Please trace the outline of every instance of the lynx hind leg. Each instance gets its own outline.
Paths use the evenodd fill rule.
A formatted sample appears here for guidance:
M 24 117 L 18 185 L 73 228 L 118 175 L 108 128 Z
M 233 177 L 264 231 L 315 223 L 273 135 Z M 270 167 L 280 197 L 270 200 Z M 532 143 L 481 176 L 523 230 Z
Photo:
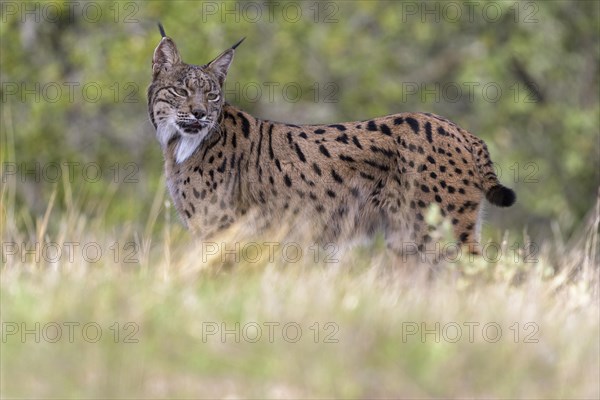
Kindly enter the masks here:
M 419 210 L 417 204 L 417 210 L 405 215 L 399 220 L 390 221 L 386 226 L 386 239 L 388 248 L 398 255 L 411 258 L 419 263 L 436 264 L 447 258 L 451 259 L 456 256 L 451 255 L 453 250 L 455 254 L 459 248 L 455 246 L 451 246 L 445 247 L 436 240 L 437 235 L 435 234 L 436 226 L 430 225 L 425 221 L 424 210 Z
M 423 228 L 424 220 L 423 216 L 417 213 L 418 206 L 414 199 L 415 187 L 415 180 L 414 176 L 405 174 L 397 176 L 389 182 L 382 194 L 383 200 L 381 204 L 382 213 L 384 216 L 384 231 L 387 248 L 400 257 L 404 262 L 411 261 L 418 261 L 418 257 L 423 247 L 422 242 L 418 240 L 421 232 Z
M 480 238 L 480 232 L 482 223 L 484 202 L 482 196 L 466 201 L 456 209 L 449 215 L 453 225 L 454 234 L 461 247 L 461 251 L 462 255 L 481 255 Z
M 412 221 L 415 218 L 408 214 L 387 216 L 384 230 L 386 245 L 388 249 L 399 255 L 417 255 L 419 251 L 419 243 L 417 243 Z
M 433 264 L 443 261 L 455 262 L 468 255 L 480 255 L 480 230 L 483 214 L 483 195 L 474 187 L 471 192 L 459 198 L 448 197 L 437 203 L 434 196 L 412 190 L 403 192 L 405 199 L 405 206 L 400 213 L 395 214 L 386 210 L 387 222 L 385 226 L 386 241 L 389 249 L 400 255 L 417 255 L 418 261 Z M 443 238 L 435 231 L 440 227 L 428 225 L 427 216 L 430 204 L 439 204 L 442 217 L 451 222 L 455 242 L 444 244 L 439 241 Z M 415 187 L 414 183 L 408 183 L 409 187 Z M 410 197 L 406 196 L 407 192 Z

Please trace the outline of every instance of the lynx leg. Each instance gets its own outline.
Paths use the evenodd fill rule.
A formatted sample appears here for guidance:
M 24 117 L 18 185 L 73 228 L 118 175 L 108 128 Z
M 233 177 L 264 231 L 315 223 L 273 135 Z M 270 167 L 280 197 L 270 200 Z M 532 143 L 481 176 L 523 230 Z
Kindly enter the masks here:
M 476 202 L 471 200 L 464 203 L 450 215 L 453 224 L 454 234 L 457 239 L 460 243 L 462 248 L 469 254 L 477 255 L 481 255 L 480 243 L 480 235 L 482 212 L 481 198 Z

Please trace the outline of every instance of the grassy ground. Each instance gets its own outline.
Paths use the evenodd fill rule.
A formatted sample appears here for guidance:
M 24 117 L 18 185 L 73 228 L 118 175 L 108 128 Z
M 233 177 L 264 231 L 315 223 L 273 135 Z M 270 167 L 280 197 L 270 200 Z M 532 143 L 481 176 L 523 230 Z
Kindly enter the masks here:
M 2 189 L 1 350 L 1 395 L 6 398 L 222 398 L 439 398 L 460 397 L 507 398 L 599 398 L 598 226 L 600 218 L 597 206 L 577 236 L 565 243 L 560 239 L 539 244 L 539 248 L 512 249 L 510 235 L 502 242 L 497 263 L 485 258 L 446 260 L 435 269 L 390 257 L 380 240 L 346 249 L 305 249 L 300 258 L 294 245 L 268 245 L 266 239 L 222 247 L 220 239 L 209 245 L 198 245 L 179 225 L 164 219 L 163 194 L 158 193 L 144 229 L 106 227 L 102 213 L 111 203 L 96 205 L 93 213 L 80 212 L 85 206 L 65 196 L 66 212 L 55 211 L 56 197 L 52 197 L 46 214 L 37 218 L 15 204 L 7 184 Z M 157 219 L 164 228 L 156 229 Z

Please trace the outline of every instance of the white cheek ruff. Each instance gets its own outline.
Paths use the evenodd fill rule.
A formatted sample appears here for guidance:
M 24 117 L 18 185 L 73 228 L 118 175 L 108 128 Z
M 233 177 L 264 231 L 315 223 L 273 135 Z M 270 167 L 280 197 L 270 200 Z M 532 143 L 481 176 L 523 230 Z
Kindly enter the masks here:
M 199 132 L 194 135 L 187 134 L 180 131 L 174 123 L 169 121 L 157 126 L 157 137 L 164 151 L 165 150 L 169 142 L 176 134 L 180 134 L 180 139 L 175 148 L 175 160 L 178 164 L 183 162 L 193 154 L 207 136 L 209 129 L 208 127 Z
M 157 138 L 162 148 L 165 149 L 167 146 L 171 138 L 177 133 L 177 129 L 173 122 L 169 121 L 165 121 L 157 125 L 156 132 Z
M 181 163 L 191 156 L 200 145 L 207 135 L 204 130 L 200 132 L 193 136 L 182 136 L 179 142 L 176 146 L 175 153 L 175 159 L 177 164 Z

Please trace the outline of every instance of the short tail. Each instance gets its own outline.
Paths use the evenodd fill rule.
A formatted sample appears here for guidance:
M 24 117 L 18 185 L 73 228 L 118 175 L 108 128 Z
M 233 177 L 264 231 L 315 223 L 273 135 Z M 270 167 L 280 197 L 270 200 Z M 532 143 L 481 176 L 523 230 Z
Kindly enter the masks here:
M 472 146 L 472 153 L 474 157 L 481 180 L 481 186 L 487 200 L 492 204 L 501 207 L 508 207 L 514 204 L 516 200 L 516 195 L 513 190 L 502 185 L 499 181 L 496 174 L 486 145 L 482 140 L 471 135 L 473 139 Z
M 485 195 L 487 200 L 491 203 L 497 206 L 502 207 L 508 207 L 514 204 L 516 200 L 516 196 L 515 192 L 511 189 L 504 186 L 500 184 L 497 184 L 488 189 Z

